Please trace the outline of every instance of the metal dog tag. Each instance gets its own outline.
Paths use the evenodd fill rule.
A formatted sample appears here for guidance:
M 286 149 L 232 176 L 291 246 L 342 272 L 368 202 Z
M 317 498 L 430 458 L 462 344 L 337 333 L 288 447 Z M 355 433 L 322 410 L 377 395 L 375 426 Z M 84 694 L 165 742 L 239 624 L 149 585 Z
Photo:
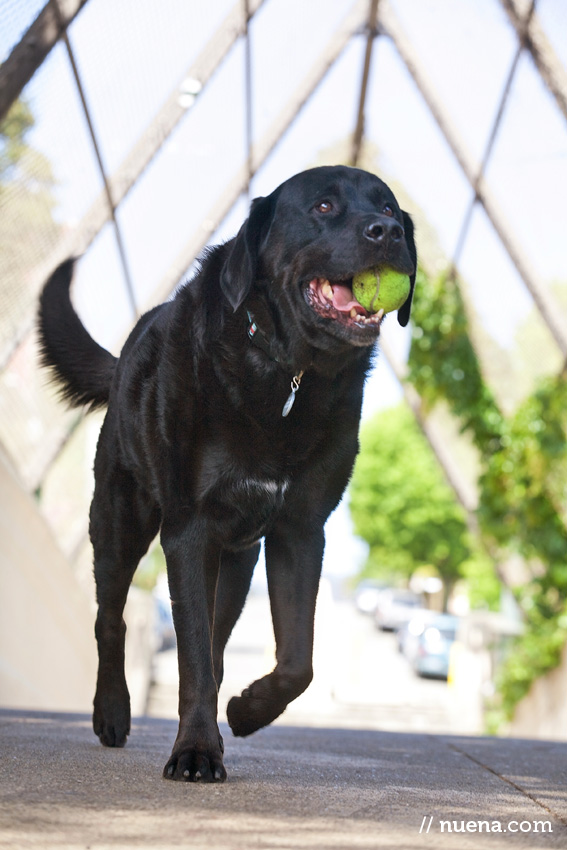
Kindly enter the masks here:
M 291 382 L 291 392 L 284 405 L 282 412 L 282 417 L 287 417 L 292 408 L 295 401 L 295 395 L 300 387 L 301 379 L 304 373 L 302 370 L 298 375 L 294 376 Z

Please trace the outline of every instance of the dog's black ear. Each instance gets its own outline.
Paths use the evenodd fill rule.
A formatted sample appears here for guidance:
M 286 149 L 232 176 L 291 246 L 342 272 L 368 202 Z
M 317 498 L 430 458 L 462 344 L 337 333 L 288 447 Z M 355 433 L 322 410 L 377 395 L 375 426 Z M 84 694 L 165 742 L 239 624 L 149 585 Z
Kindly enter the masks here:
M 258 265 L 261 247 L 271 224 L 273 208 L 273 196 L 255 198 L 252 204 L 248 219 L 244 222 L 235 238 L 227 259 L 221 271 L 220 282 L 221 289 L 235 312 L 248 293 L 259 271 Z
M 410 317 L 411 307 L 415 284 L 417 269 L 417 253 L 414 236 L 414 228 L 412 220 L 409 214 L 404 211 L 402 211 L 406 244 L 412 261 L 414 265 L 414 271 L 410 278 L 410 292 L 407 299 L 398 311 L 398 320 L 400 325 L 404 327 L 407 325 Z

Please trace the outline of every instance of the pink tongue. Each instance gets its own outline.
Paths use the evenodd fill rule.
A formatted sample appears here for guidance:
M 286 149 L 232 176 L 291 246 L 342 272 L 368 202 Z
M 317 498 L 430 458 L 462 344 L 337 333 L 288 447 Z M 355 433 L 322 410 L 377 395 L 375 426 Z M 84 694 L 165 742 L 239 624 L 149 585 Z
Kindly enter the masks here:
M 362 314 L 366 313 L 365 309 L 355 300 L 353 300 L 351 288 L 337 284 L 333 284 L 333 306 L 340 312 L 350 313 L 353 307 L 356 309 L 357 313 Z

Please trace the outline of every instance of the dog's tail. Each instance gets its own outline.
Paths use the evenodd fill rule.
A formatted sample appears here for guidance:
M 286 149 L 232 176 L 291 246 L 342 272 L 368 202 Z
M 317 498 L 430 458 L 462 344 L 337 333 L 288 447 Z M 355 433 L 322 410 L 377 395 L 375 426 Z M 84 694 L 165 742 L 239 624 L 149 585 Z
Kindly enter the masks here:
M 108 401 L 111 384 L 117 361 L 113 355 L 95 342 L 83 326 L 71 303 L 70 288 L 73 275 L 74 260 L 70 259 L 61 264 L 53 273 L 45 285 L 40 297 L 38 323 L 41 364 L 51 369 L 54 378 L 61 386 L 61 395 L 71 406 L 90 405 L 91 409 L 104 406 Z

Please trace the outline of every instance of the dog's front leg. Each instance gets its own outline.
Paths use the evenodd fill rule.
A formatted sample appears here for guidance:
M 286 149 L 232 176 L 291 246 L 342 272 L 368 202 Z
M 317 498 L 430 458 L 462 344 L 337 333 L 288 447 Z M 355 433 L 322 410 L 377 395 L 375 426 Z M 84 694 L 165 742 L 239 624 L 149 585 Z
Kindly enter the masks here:
M 223 763 L 223 744 L 217 723 L 217 688 L 214 676 L 212 657 L 212 622 L 220 559 L 220 549 L 211 543 L 206 529 L 198 522 L 175 524 L 165 522 L 162 528 L 162 545 L 165 553 L 177 644 L 179 671 L 179 731 L 170 757 L 164 769 L 164 778 L 185 781 L 225 781 L 226 773 Z
M 290 702 L 300 695 L 309 686 L 313 675 L 312 664 L 314 616 L 324 548 L 324 529 L 315 521 L 313 527 L 307 521 L 302 528 L 284 522 L 266 537 L 265 546 L 268 583 L 276 646 L 276 667 L 271 673 L 256 681 L 243 691 L 241 697 L 232 697 L 227 708 L 227 717 L 234 735 L 245 736 L 270 723 L 282 713 Z

